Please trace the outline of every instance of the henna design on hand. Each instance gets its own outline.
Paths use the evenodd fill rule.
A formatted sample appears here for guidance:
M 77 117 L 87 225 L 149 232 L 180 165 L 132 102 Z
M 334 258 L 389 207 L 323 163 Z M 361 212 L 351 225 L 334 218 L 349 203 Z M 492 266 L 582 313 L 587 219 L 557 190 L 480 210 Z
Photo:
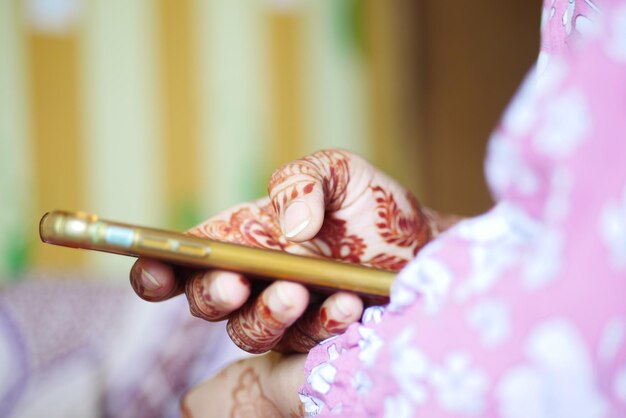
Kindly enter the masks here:
M 230 415 L 231 418 L 271 418 L 280 417 L 281 413 L 279 409 L 263 392 L 258 375 L 252 367 L 248 367 L 240 375 L 237 385 L 232 391 L 233 404 Z
M 206 238 L 245 245 L 246 246 L 278 250 L 282 250 L 283 246 L 280 241 L 282 234 L 279 226 L 271 202 L 257 208 L 251 205 L 247 205 L 231 213 L 228 220 L 218 219 L 213 218 L 194 228 L 187 232 L 190 234 L 202 238 Z
M 347 234 L 346 221 L 342 220 L 331 214 L 327 214 L 321 229 L 314 239 L 300 245 L 314 255 L 333 258 L 341 261 L 394 271 L 399 271 L 408 263 L 409 259 L 394 254 L 380 253 L 370 258 L 362 258 L 368 246 L 362 238 L 354 234 Z M 430 230 L 427 223 L 421 221 L 421 215 L 418 208 L 414 207 L 417 212 L 412 215 L 406 216 L 399 210 L 390 192 L 391 200 L 394 206 L 391 211 L 386 211 L 390 215 L 386 223 L 380 222 L 375 226 L 381 231 L 379 234 L 385 242 L 402 247 L 413 247 L 414 256 L 420 248 L 430 240 Z M 378 211 L 379 216 L 383 211 Z
M 379 253 L 366 261 L 361 264 L 363 264 L 372 267 L 397 272 L 401 270 L 409 261 L 408 259 L 395 255 L 387 254 L 383 253 Z
M 352 263 L 361 263 L 361 257 L 367 247 L 363 239 L 356 235 L 347 233 L 346 221 L 339 218 L 332 214 L 327 212 L 322 226 L 320 230 L 313 240 L 300 244 L 312 254 L 322 257 L 328 257 Z
M 193 416 L 189 407 L 183 402 L 181 402 L 180 406 L 181 418 L 193 418 Z
M 277 345 L 272 350 L 285 353 L 290 352 L 306 353 L 320 342 L 332 336 L 344 332 L 351 323 L 342 322 L 329 318 L 327 307 L 311 306 L 307 311 L 300 319 L 291 326 Z
M 346 197 L 346 191 L 350 178 L 350 157 L 346 152 L 339 150 L 323 150 L 290 163 L 275 171 L 270 180 L 268 188 L 276 213 L 282 213 L 288 201 L 295 199 L 299 196 L 311 193 L 316 184 L 309 179 L 316 179 L 321 182 L 326 202 L 326 209 L 331 210 L 338 210 L 342 205 Z M 283 191 L 278 188 L 287 180 L 298 176 L 307 176 L 309 180 L 295 183 Z
M 252 301 L 245 305 L 237 315 L 231 317 L 227 324 L 227 330 L 229 335 L 235 344 L 249 353 L 258 354 L 269 351 L 282 336 L 286 325 L 274 318 L 271 311 L 264 301 L 263 297 L 259 297 L 256 301 Z
M 297 411 L 291 410 L 290 413 L 290 418 L 301 418 L 305 416 L 305 411 L 304 406 L 302 403 L 298 406 L 298 410 Z
M 340 213 L 347 198 L 348 184 L 351 179 L 351 166 L 354 162 L 350 153 L 339 150 L 327 150 L 318 152 L 286 165 L 274 173 L 269 185 L 269 189 L 273 204 L 278 214 L 294 199 L 301 195 L 312 191 L 316 184 L 322 184 L 326 208 L 324 222 L 319 232 L 311 241 L 301 244 L 306 252 L 318 256 L 329 257 L 343 261 L 396 271 L 400 270 L 410 259 L 405 250 L 395 254 L 392 248 L 374 255 L 365 256 L 368 245 L 377 246 L 375 242 L 368 242 L 358 235 L 349 231 L 349 222 L 343 219 L 334 212 Z M 405 197 L 409 206 L 408 210 L 402 210 L 395 198 L 392 188 L 375 184 L 369 186 L 370 197 L 375 201 L 375 211 L 372 228 L 377 229 L 382 243 L 411 250 L 413 255 L 427 242 L 432 238 L 430 225 L 413 195 L 407 192 Z M 302 181 L 288 182 L 298 176 L 303 177 Z M 292 183 L 283 189 L 279 188 L 286 183 Z
M 269 186 L 271 200 L 264 199 L 237 207 L 229 212 L 215 217 L 190 231 L 192 235 L 257 247 L 307 255 L 332 258 L 342 261 L 395 271 L 399 271 L 432 237 L 432 220 L 425 215 L 416 199 L 395 182 L 376 170 L 359 157 L 343 150 L 327 150 L 318 152 L 286 165 L 273 174 Z M 332 323 L 323 309 L 300 319 L 284 333 L 286 325 L 275 319 L 261 298 L 255 302 L 251 302 L 231 315 L 227 327 L 233 341 L 241 348 L 252 353 L 261 353 L 272 349 L 277 342 L 288 351 L 306 352 L 321 339 L 343 331 L 346 324 Z M 325 215 L 320 229 L 313 239 L 300 243 L 286 240 L 279 222 L 285 209 L 291 202 L 314 192 L 324 195 Z M 220 315 L 209 298 L 196 298 L 190 301 L 192 312 L 203 312 L 211 318 Z M 202 289 L 199 283 L 186 292 L 202 295 Z M 309 201 L 320 204 L 319 195 Z
M 202 274 L 198 274 L 186 282 L 185 289 L 185 293 L 187 297 L 191 314 L 196 317 L 211 321 L 217 321 L 225 319 L 228 315 L 224 313 L 224 310 L 216 306 L 209 292 L 205 291 L 203 282 L 202 281 Z
M 428 220 L 423 213 L 415 197 L 409 192 L 406 197 L 412 209 L 407 213 L 401 210 L 398 205 L 392 192 L 386 190 L 380 186 L 371 186 L 377 205 L 376 207 L 378 220 L 376 226 L 381 236 L 385 242 L 402 247 L 413 247 L 413 255 L 417 254 L 418 250 L 431 239 L 431 229 L 430 231 Z

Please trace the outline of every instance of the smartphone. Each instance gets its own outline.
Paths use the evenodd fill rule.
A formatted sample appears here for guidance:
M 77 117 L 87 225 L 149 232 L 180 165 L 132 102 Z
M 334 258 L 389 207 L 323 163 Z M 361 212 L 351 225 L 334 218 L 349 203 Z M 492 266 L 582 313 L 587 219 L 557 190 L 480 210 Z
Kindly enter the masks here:
M 164 261 L 172 264 L 196 268 L 214 268 L 228 270 L 261 277 L 272 280 L 284 280 L 296 282 L 313 287 L 350 291 L 363 295 L 388 297 L 391 285 L 395 277 L 394 272 L 361 266 L 328 259 L 294 255 L 279 251 L 249 247 L 241 245 L 189 236 L 181 233 L 115 222 L 99 219 L 96 215 L 79 212 L 52 211 L 45 214 L 40 221 L 40 237 L 43 242 L 62 246 L 100 251 L 138 257 L 147 257 Z

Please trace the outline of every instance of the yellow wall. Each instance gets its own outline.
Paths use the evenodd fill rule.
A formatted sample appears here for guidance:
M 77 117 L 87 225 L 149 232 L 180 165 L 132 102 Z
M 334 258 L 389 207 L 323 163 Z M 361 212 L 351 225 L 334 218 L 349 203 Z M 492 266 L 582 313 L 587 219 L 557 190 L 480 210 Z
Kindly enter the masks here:
M 54 209 L 85 210 L 118 220 L 181 229 L 235 203 L 262 195 L 270 172 L 280 164 L 320 148 L 334 146 L 352 149 L 396 172 L 413 173 L 393 160 L 403 139 L 394 123 L 394 90 L 401 81 L 394 76 L 394 63 L 388 59 L 390 24 L 374 2 L 342 1 L 297 1 L 287 2 L 176 0 L 101 0 L 59 2 L 55 10 L 46 9 L 46 2 L 0 1 L 0 204 L 0 226 L 5 233 L 0 236 L 0 273 L 6 278 L 29 268 L 97 268 L 124 278 L 130 261 L 119 257 L 43 246 L 37 242 L 36 225 L 41 213 Z

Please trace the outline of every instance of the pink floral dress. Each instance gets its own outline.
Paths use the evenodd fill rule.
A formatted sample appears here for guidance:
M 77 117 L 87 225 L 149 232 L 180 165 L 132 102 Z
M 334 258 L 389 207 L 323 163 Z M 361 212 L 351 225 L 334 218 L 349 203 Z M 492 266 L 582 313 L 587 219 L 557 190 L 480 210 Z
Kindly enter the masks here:
M 309 415 L 354 417 L 373 416 L 396 418 L 419 417 L 479 416 L 517 418 L 626 417 L 626 1 L 545 0 L 542 18 L 541 55 L 490 140 L 485 173 L 498 204 L 488 213 L 462 222 L 433 241 L 400 273 L 393 287 L 390 306 L 368 308 L 361 323 L 352 325 L 346 333 L 323 342 L 309 354 L 301 398 Z

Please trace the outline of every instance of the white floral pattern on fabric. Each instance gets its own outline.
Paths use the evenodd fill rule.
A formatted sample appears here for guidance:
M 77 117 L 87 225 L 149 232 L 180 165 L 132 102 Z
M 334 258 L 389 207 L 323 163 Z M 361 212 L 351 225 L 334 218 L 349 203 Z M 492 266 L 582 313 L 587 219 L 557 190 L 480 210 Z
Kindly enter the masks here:
M 399 336 L 392 341 L 391 346 L 392 361 L 391 368 L 391 372 L 397 384 L 404 399 L 409 399 L 413 403 L 417 405 L 421 405 L 426 402 L 428 396 L 425 381 L 429 372 L 429 366 L 427 358 L 422 351 L 416 348 L 411 345 L 411 339 L 414 334 L 412 327 L 408 327 L 399 334 Z
M 486 404 L 485 396 L 488 389 L 488 379 L 486 373 L 470 366 L 470 358 L 468 354 L 464 352 L 451 352 L 447 357 L 443 367 L 433 367 L 429 377 L 429 381 L 433 387 L 436 394 L 436 399 L 440 407 L 446 411 L 468 415 L 477 415 L 482 413 Z
M 527 216 L 527 214 L 514 205 L 507 203 L 500 203 L 488 213 L 459 223 L 455 229 L 458 236 L 474 244 L 490 245 L 494 243 L 513 245 L 520 245 L 535 237 L 539 229 L 538 223 Z
M 570 208 L 570 194 L 574 186 L 574 177 L 570 170 L 562 166 L 556 166 L 552 172 L 550 178 L 550 191 L 544 213 L 544 219 L 548 222 L 560 222 L 569 214 Z
M 537 117 L 536 111 L 534 108 L 539 98 L 540 90 L 537 82 L 539 73 L 543 74 L 545 69 L 550 68 L 545 66 L 548 57 L 544 54 L 540 55 L 541 59 L 540 65 L 535 66 L 536 71 L 532 71 L 524 80 L 517 95 L 510 104 L 505 111 L 502 120 L 502 125 L 507 134 L 517 138 L 527 134 L 533 126 Z M 550 87 L 550 83 L 545 86 Z
M 530 133 L 540 116 L 537 112 L 537 108 L 542 98 L 552 92 L 560 84 L 567 74 L 568 68 L 561 58 L 553 56 L 542 50 L 539 55 L 534 71 L 531 71 L 524 81 L 517 94 L 505 111 L 502 121 L 502 126 L 506 135 L 516 138 L 520 138 Z M 489 153 L 487 163 L 488 165 L 491 159 Z
M 568 0 L 568 4 L 562 16 L 562 23 L 565 28 L 565 32 L 569 35 L 572 32 L 574 14 L 575 4 L 575 0 Z
M 502 344 L 511 335 L 511 321 L 507 306 L 503 301 L 494 299 L 487 299 L 476 303 L 469 311 L 467 315 L 467 320 L 470 326 L 477 331 L 480 336 L 480 340 L 485 348 L 494 348 Z
M 307 381 L 313 389 L 322 394 L 328 393 L 332 384 L 334 383 L 337 371 L 336 367 L 332 365 L 332 362 L 337 359 L 339 355 L 335 344 L 332 344 L 328 349 L 329 360 L 313 368 L 307 378 Z
M 610 32 L 610 37 L 606 45 L 607 54 L 619 61 L 626 61 L 626 5 L 622 5 L 615 10 L 611 19 Z
M 335 344 L 331 344 L 327 351 L 329 356 L 329 361 L 333 361 L 337 359 L 339 356 L 338 349 L 337 351 L 337 347 Z
M 434 243 L 426 246 L 419 255 L 402 270 L 393 285 L 391 291 L 391 302 L 388 308 L 393 311 L 398 311 L 407 306 L 413 303 L 418 296 L 423 299 L 424 312 L 431 314 L 438 312 L 441 308 L 448 293 L 452 280 L 452 274 L 448 266 L 436 258 L 434 254 L 439 247 Z
M 626 268 L 626 187 L 624 187 L 622 194 L 621 199 L 617 200 L 611 200 L 604 205 L 600 218 L 599 225 L 600 235 L 603 242 L 609 251 L 611 259 L 611 263 L 613 267 L 619 270 Z
M 565 238 L 560 228 L 552 226 L 543 226 L 530 247 L 524 263 L 524 268 L 522 276 L 525 288 L 530 291 L 536 291 L 551 283 L 558 274 L 564 261 Z M 557 166 L 552 172 L 550 178 L 550 189 L 545 206 L 543 219 L 547 225 L 556 225 L 566 218 L 570 210 L 570 194 L 574 184 L 574 178 L 570 171 L 561 166 Z
M 485 163 L 485 172 L 489 185 L 496 193 L 501 194 L 509 187 L 513 187 L 524 195 L 532 195 L 538 187 L 538 178 L 523 157 L 519 149 L 519 139 L 531 133 L 541 115 L 536 112 L 542 98 L 552 92 L 566 76 L 568 68 L 561 58 L 552 56 L 545 51 L 541 51 L 534 69 L 524 80 L 517 94 L 505 111 L 502 120 L 502 129 L 494 133 L 489 141 L 487 157 Z
M 584 1 L 588 7 L 589 5 L 590 10 L 591 10 L 596 13 L 601 13 L 601 11 L 599 7 L 595 4 L 596 2 L 596 0 L 584 0 Z M 593 17 L 592 15 L 594 22 L 598 23 L 597 22 L 597 16 L 594 15 Z
M 571 155 L 589 133 L 592 127 L 591 116 L 583 93 L 574 88 L 570 89 L 549 100 L 545 107 L 545 113 L 542 121 L 533 139 L 536 151 L 554 158 L 565 158 Z
M 448 355 L 444 364 L 440 366 L 430 363 L 425 354 L 420 350 L 412 346 L 411 340 L 414 335 L 413 327 L 407 327 L 391 342 L 391 352 L 392 358 L 391 371 L 399 390 L 399 397 L 389 398 L 394 410 L 400 407 L 402 411 L 407 411 L 411 407 L 418 407 L 426 403 L 429 398 L 429 386 L 434 392 L 436 400 L 443 409 L 448 411 L 469 414 L 476 414 L 481 412 L 485 404 L 484 398 L 488 387 L 488 379 L 483 371 L 470 367 L 469 356 L 462 352 L 453 352 Z
M 465 301 L 472 297 L 482 294 L 491 289 L 502 276 L 503 272 L 512 266 L 515 262 L 520 260 L 520 248 L 535 238 L 540 231 L 538 223 L 530 218 L 515 206 L 508 204 L 500 204 L 487 214 L 459 223 L 455 231 L 459 236 L 470 242 L 470 250 L 471 268 L 468 279 L 458 285 L 454 295 L 457 301 Z
M 558 87 L 560 87 L 570 70 L 568 64 L 559 56 L 551 55 L 549 64 L 542 73 L 535 71 L 530 72 L 528 87 L 525 85 L 521 88 L 530 90 L 523 94 L 532 96 L 533 100 L 528 100 L 527 105 L 536 106 L 532 108 L 537 114 L 537 106 L 542 98 L 549 96 L 555 92 Z
M 498 386 L 497 393 L 501 416 L 507 418 L 550 418 L 554 417 L 585 418 L 602 417 L 607 410 L 607 404 L 597 386 L 592 361 L 584 341 L 575 327 L 569 320 L 559 318 L 545 321 L 534 327 L 527 339 L 524 348 L 529 362 L 511 369 L 505 374 Z
M 378 334 L 373 329 L 363 326 L 359 326 L 358 331 L 361 337 L 358 342 L 358 345 L 360 349 L 359 358 L 366 368 L 372 367 L 376 361 L 378 354 L 384 343 Z
M 613 361 L 619 349 L 624 342 L 624 338 L 626 335 L 626 321 L 622 318 L 616 317 L 608 321 L 603 330 L 598 347 L 598 351 L 597 355 L 599 360 L 605 364 Z
M 339 415 L 343 413 L 343 405 L 344 404 L 340 403 L 336 405 L 330 410 L 331 415 Z
M 613 384 L 613 392 L 615 397 L 621 402 L 626 405 L 626 364 L 624 364 L 616 374 Z
M 537 62 L 535 68 L 537 75 L 541 75 L 548 67 L 548 64 L 550 60 L 551 56 L 550 54 L 544 51 L 541 51 L 538 56 Z
M 583 15 L 578 15 L 575 20 L 576 31 L 585 36 L 593 36 L 597 34 L 598 28 L 594 21 L 590 19 Z
M 351 380 L 351 384 L 355 391 L 359 396 L 367 396 L 370 392 L 373 385 L 372 381 L 367 374 L 363 371 L 358 371 Z
M 324 363 L 315 367 L 311 372 L 307 380 L 313 389 L 322 394 L 327 394 L 336 376 L 337 370 L 334 366 L 328 363 Z
M 301 394 L 299 394 L 300 401 L 301 401 L 304 407 L 304 410 L 307 416 L 314 416 L 318 415 L 325 404 L 323 401 L 315 397 Z
M 412 417 L 413 413 L 413 407 L 410 401 L 400 394 L 395 396 L 389 396 L 385 397 L 384 404 L 384 418 L 408 418 Z
M 536 104 L 539 96 L 537 87 L 536 78 L 537 73 L 541 69 L 545 69 L 544 64 L 547 64 L 547 58 L 544 54 L 542 57 L 541 66 L 536 66 L 537 72 L 532 73 L 526 77 L 518 94 L 505 111 L 502 121 L 502 125 L 505 131 L 507 136 L 519 137 L 528 133 L 535 123 L 537 116 L 536 112 L 532 105 Z
M 366 324 L 370 323 L 377 324 L 382 321 L 382 315 L 384 311 L 384 307 L 380 306 L 372 306 L 365 309 L 362 316 L 361 323 Z
M 529 291 L 536 291 L 551 283 L 560 271 L 563 263 L 564 238 L 562 234 L 559 230 L 551 228 L 544 228 L 542 232 L 530 248 L 530 251 L 525 259 L 522 277 L 524 287 Z
M 587 39 L 597 33 L 598 29 L 596 22 L 596 16 L 592 16 L 593 20 L 582 14 L 576 12 L 576 4 L 577 0 L 568 0 L 568 5 L 562 16 L 562 23 L 565 29 L 566 34 L 571 34 L 573 28 L 579 35 L 584 35 Z M 599 10 L 592 0 L 584 0 L 584 2 L 589 9 L 595 13 L 599 12 Z M 582 0 L 578 0 L 579 4 Z
M 501 193 L 509 188 L 518 191 L 523 195 L 532 195 L 537 191 L 539 182 L 537 176 L 522 157 L 519 149 L 516 144 L 499 134 L 495 134 L 491 139 L 488 148 L 488 153 L 490 157 L 487 161 L 486 166 L 486 175 L 489 180 L 492 187 Z M 528 117 L 520 114 L 523 112 L 515 112 L 524 118 Z M 527 122 L 510 122 L 520 124 Z M 519 127 L 515 129 L 523 129 Z

